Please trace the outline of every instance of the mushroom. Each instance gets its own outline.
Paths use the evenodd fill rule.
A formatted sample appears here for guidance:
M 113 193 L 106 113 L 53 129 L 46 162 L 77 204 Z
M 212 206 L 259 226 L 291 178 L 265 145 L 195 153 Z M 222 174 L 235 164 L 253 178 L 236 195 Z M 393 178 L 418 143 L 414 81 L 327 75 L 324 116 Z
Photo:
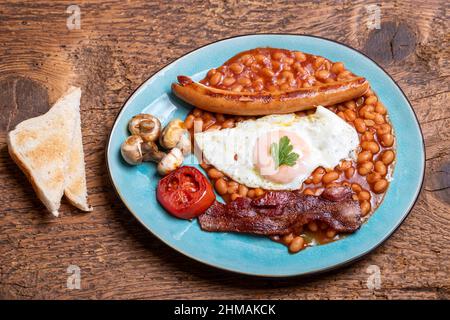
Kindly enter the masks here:
M 180 149 L 183 155 L 185 156 L 191 153 L 192 146 L 191 141 L 191 136 L 189 131 L 185 129 L 184 133 L 181 136 L 176 146 L 176 148 Z
M 179 119 L 175 119 L 170 122 L 167 125 L 163 130 L 159 140 L 160 144 L 163 148 L 169 149 L 176 148 L 180 149 L 185 156 L 191 152 L 191 144 L 190 133 L 186 128 L 183 121 Z
M 121 152 L 122 156 L 126 162 L 132 165 L 136 165 L 141 163 L 143 160 L 143 155 L 141 146 L 143 142 L 143 139 L 138 135 L 131 135 L 122 143 L 121 148 Z
M 171 172 L 180 167 L 184 159 L 183 155 L 180 149 L 176 148 L 174 148 L 170 150 L 170 151 L 167 155 L 163 157 L 161 161 L 158 164 L 157 169 L 158 173 L 162 175 L 166 175 Z
M 160 137 L 161 129 L 161 124 L 158 118 L 154 117 L 153 115 L 147 114 L 138 114 L 131 119 L 128 124 L 128 128 L 132 135 L 137 135 L 141 136 L 144 141 L 156 141 Z
M 142 151 L 143 155 L 143 161 L 149 161 L 158 162 L 163 159 L 166 155 L 166 153 L 159 151 L 158 147 L 154 142 L 150 141 L 144 141 L 141 146 Z

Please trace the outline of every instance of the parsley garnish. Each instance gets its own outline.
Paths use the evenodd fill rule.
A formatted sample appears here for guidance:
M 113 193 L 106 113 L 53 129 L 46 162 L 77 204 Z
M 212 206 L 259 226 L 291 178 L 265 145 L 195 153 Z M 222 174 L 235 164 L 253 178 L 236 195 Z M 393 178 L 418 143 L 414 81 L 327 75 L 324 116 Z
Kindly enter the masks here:
M 293 147 L 290 143 L 290 139 L 286 136 L 280 137 L 279 143 L 272 143 L 270 148 L 271 154 L 275 162 L 275 169 L 282 165 L 294 166 L 299 157 L 298 153 L 292 152 Z

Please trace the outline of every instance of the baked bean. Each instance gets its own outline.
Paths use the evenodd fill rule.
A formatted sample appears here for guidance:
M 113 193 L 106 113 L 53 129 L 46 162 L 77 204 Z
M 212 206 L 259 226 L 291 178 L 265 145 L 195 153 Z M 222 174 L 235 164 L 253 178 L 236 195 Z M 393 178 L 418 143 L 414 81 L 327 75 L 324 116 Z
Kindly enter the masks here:
M 230 128 L 234 127 L 234 119 L 229 119 L 225 120 L 222 124 L 222 128 Z
M 280 86 L 280 90 L 285 91 L 289 90 L 290 89 L 290 85 L 288 83 L 284 83 Z
M 366 191 L 367 190 L 362 190 L 362 191 L 358 193 L 358 199 L 359 201 L 370 200 L 371 196 L 370 197 L 370 192 Z
M 326 70 L 319 70 L 321 71 L 317 71 L 315 74 L 316 77 L 321 80 L 325 80 L 330 76 L 330 72 Z
M 242 64 L 238 63 L 234 63 L 229 66 L 229 67 L 235 74 L 239 74 L 243 71 L 244 67 Z
M 384 106 L 381 102 L 378 101 L 376 105 L 375 110 L 376 112 L 382 115 L 385 115 L 387 112 L 386 108 Z
M 229 86 L 230 86 L 235 83 L 236 79 L 232 77 L 228 77 L 224 79 L 222 83 L 223 85 L 228 87 Z
M 352 197 L 352 198 L 354 201 L 358 201 L 358 197 L 357 194 L 353 194 Z
M 384 176 L 387 174 L 387 168 L 383 161 L 376 161 L 375 164 L 375 171 Z
M 296 236 L 292 241 L 289 246 L 289 251 L 292 253 L 296 253 L 303 249 L 304 243 L 304 239 L 300 236 Z
M 207 173 L 208 175 L 211 179 L 215 179 L 222 178 L 224 176 L 223 173 L 218 170 L 214 168 L 210 168 L 212 169 L 209 169 Z
M 289 80 L 292 80 L 294 77 L 293 73 L 289 71 L 284 71 L 281 73 L 281 77 Z
M 356 106 L 357 108 L 355 101 L 353 100 L 351 100 L 346 102 L 345 101 L 344 106 L 347 108 L 351 110 L 356 110 Z
M 374 119 L 373 119 L 376 124 L 383 124 L 385 122 L 384 117 L 380 114 L 376 113 L 378 114 L 375 114 L 375 115 Z
M 270 59 L 264 55 L 262 54 L 257 54 L 259 55 L 255 55 L 255 60 L 259 63 L 265 65 L 267 65 L 270 61 Z
M 360 133 L 364 133 L 366 130 L 366 125 L 363 119 L 357 118 L 354 122 L 355 129 Z
M 373 141 L 374 139 L 374 134 L 372 132 L 368 131 L 367 131 L 361 136 L 361 140 L 364 141 Z
M 331 171 L 327 173 L 322 177 L 322 183 L 326 184 L 330 183 L 339 178 L 339 173 L 335 171 Z
M 334 238 L 336 234 L 336 231 L 333 229 L 328 229 L 326 232 L 326 237 L 332 239 L 330 238 Z
M 368 161 L 359 165 L 358 169 L 358 173 L 363 176 L 364 176 L 370 173 L 372 170 L 374 166 L 372 162 Z
M 314 221 L 312 221 L 308 223 L 308 229 L 313 232 L 317 232 L 319 228 L 318 227 L 317 223 Z
M 390 147 L 392 146 L 394 142 L 394 138 L 392 134 L 388 133 L 381 136 L 381 144 L 385 147 Z
M 247 187 L 243 185 L 239 185 L 238 190 L 238 192 L 241 197 L 245 197 L 246 196 L 248 192 L 248 188 Z
M 185 127 L 189 130 L 190 129 L 193 127 L 195 117 L 193 117 L 195 116 L 191 114 L 187 116 L 184 122 Z
M 232 194 L 237 192 L 239 185 L 238 183 L 234 181 L 231 181 L 229 182 L 228 183 L 227 193 L 229 194 Z
M 204 121 L 206 121 L 210 120 L 214 118 L 212 114 L 209 112 L 205 111 L 202 116 Z
M 235 201 L 236 199 L 240 197 L 240 195 L 235 193 L 232 193 L 230 197 L 231 201 Z
M 349 78 L 353 75 L 352 74 L 350 71 L 346 70 L 345 70 L 341 72 L 340 72 L 338 76 L 337 77 L 338 80 L 344 80 Z
M 272 77 L 274 76 L 274 72 L 271 69 L 267 68 L 263 68 L 261 71 L 264 76 L 268 77 Z
M 314 175 L 313 173 L 312 183 L 315 184 L 319 184 L 321 182 L 322 178 L 323 177 L 325 173 L 315 173 Z
M 376 182 L 373 186 L 373 190 L 374 192 L 380 194 L 378 193 L 383 193 L 387 189 L 389 184 L 387 180 L 385 179 L 380 179 L 380 180 Z
M 351 186 L 352 190 L 356 193 L 358 193 L 362 191 L 362 189 L 360 185 L 356 183 L 353 183 Z
M 367 127 L 371 127 L 375 125 L 375 122 L 373 120 L 369 119 L 365 119 L 364 122 Z
M 372 153 L 370 151 L 364 150 L 366 151 L 363 151 L 358 154 L 357 161 L 359 163 L 367 162 L 372 160 Z
M 380 136 L 391 132 L 391 126 L 389 124 L 385 123 L 379 125 L 376 131 L 378 136 Z
M 290 70 L 289 65 L 291 65 L 294 63 L 294 59 L 287 57 L 284 59 L 285 65 L 285 70 L 289 70 L 289 68 Z
M 294 52 L 295 59 L 300 62 L 302 62 L 306 60 L 306 55 L 303 53 L 299 51 L 295 51 L 297 52 Z
M 201 109 L 195 108 L 192 113 L 194 116 L 194 117 L 198 117 L 202 116 L 203 112 Z
M 223 78 L 223 75 L 219 72 L 215 73 L 210 79 L 210 84 L 213 86 L 220 84 Z
M 239 84 L 235 84 L 231 87 L 231 91 L 236 92 L 241 92 L 243 88 L 243 86 Z
M 348 109 L 344 112 L 346 120 L 350 122 L 353 122 L 356 118 L 356 113 L 353 111 L 349 109 Z
M 216 120 L 221 123 L 221 122 L 225 121 L 225 117 L 224 115 L 220 113 L 216 113 L 215 116 Z
M 209 78 L 213 76 L 217 71 L 216 69 L 212 69 L 208 71 L 207 76 Z
M 343 71 L 345 70 L 344 64 L 341 62 L 337 62 L 332 65 L 331 70 L 333 73 L 338 74 Z
M 373 184 L 380 180 L 382 178 L 380 174 L 377 172 L 373 172 L 369 174 L 368 174 L 366 178 L 366 179 L 369 184 Z
M 376 116 L 377 115 L 373 112 L 365 112 L 364 117 L 365 119 L 374 120 Z
M 250 79 L 246 77 L 241 77 L 239 78 L 238 79 L 238 83 L 242 85 L 243 86 L 248 86 L 252 84 L 250 83 L 252 83 Z
M 215 185 L 214 185 L 217 192 L 218 193 L 221 195 L 227 194 L 228 188 L 226 181 L 222 178 L 220 178 L 215 181 Z
M 282 240 L 282 241 L 285 245 L 289 245 L 291 243 L 294 238 L 294 237 L 293 233 L 289 233 L 289 234 L 283 236 L 281 240 Z
M 392 163 L 395 157 L 395 155 L 393 151 L 391 150 L 387 150 L 383 152 L 381 156 L 381 161 L 386 165 L 388 165 Z
M 352 164 L 351 161 L 347 161 L 345 160 L 343 161 L 337 166 L 338 170 L 344 171 L 349 168 L 350 168 Z
M 255 191 L 256 190 L 252 189 L 248 191 L 247 196 L 250 198 L 254 198 L 255 196 Z
M 345 113 L 341 111 L 337 113 L 338 116 L 345 121 L 346 121 Z
M 374 112 L 374 107 L 371 105 L 366 105 L 360 108 L 358 114 L 359 112 L 360 117 L 365 117 L 366 113 L 370 112 Z
M 272 69 L 274 72 L 278 72 L 281 71 L 283 64 L 278 61 L 273 60 L 272 63 Z
M 200 167 L 204 169 L 205 170 L 207 170 L 210 166 L 210 165 L 204 162 L 202 162 L 201 164 L 200 162 Z
M 371 209 L 371 205 L 369 201 L 366 200 L 362 202 L 361 202 L 360 206 L 361 210 L 362 217 L 363 216 L 367 215 L 370 211 Z
M 361 143 L 361 146 L 363 150 L 367 150 L 374 154 L 378 153 L 380 150 L 380 148 L 378 144 L 374 141 L 365 141 Z
M 313 63 L 314 68 L 317 69 L 324 63 L 325 59 L 324 57 L 320 57 L 320 56 L 316 58 Z
M 367 100 L 367 98 L 374 95 L 373 91 L 369 88 L 364 95 L 364 96 Z
M 261 188 L 257 188 L 253 190 L 255 190 L 255 196 L 257 197 L 261 196 L 265 193 L 264 190 L 261 189 Z
M 311 189 L 308 188 L 304 190 L 303 193 L 305 195 L 315 195 L 315 192 Z
M 355 171 L 356 170 L 352 167 L 351 167 L 345 170 L 345 176 L 348 180 L 349 179 L 354 175 Z
M 274 53 L 273 53 L 272 57 L 274 58 L 272 59 L 278 60 L 282 60 L 285 56 L 285 54 L 279 51 L 278 51 Z
M 375 95 L 374 95 L 367 97 L 365 100 L 365 104 L 370 105 L 375 105 L 377 103 L 378 99 Z

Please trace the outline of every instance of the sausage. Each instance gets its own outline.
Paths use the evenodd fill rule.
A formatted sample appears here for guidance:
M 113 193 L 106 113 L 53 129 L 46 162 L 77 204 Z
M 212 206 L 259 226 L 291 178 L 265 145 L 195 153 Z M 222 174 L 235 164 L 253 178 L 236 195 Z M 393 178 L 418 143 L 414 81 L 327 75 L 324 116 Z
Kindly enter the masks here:
M 234 115 L 262 115 L 290 113 L 314 108 L 320 105 L 325 106 L 329 106 L 356 98 L 363 95 L 369 89 L 369 83 L 364 77 L 355 77 L 348 80 L 324 84 L 318 86 L 306 88 L 301 88 L 288 91 L 264 92 L 236 92 L 209 87 L 194 81 L 186 76 L 178 76 L 178 83 L 172 83 L 172 90 L 175 95 L 184 101 L 198 108 L 211 112 L 215 112 Z

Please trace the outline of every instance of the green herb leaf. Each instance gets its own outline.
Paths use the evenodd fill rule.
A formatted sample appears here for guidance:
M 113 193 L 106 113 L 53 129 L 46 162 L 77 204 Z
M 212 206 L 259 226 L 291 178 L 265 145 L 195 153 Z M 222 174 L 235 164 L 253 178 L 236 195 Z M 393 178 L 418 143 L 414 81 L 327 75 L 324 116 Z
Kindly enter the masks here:
M 286 136 L 280 137 L 279 144 L 272 143 L 270 150 L 271 151 L 271 155 L 274 160 L 275 164 L 275 169 L 282 165 L 294 166 L 299 157 L 298 153 L 292 152 L 293 147 L 290 142 L 290 139 Z

